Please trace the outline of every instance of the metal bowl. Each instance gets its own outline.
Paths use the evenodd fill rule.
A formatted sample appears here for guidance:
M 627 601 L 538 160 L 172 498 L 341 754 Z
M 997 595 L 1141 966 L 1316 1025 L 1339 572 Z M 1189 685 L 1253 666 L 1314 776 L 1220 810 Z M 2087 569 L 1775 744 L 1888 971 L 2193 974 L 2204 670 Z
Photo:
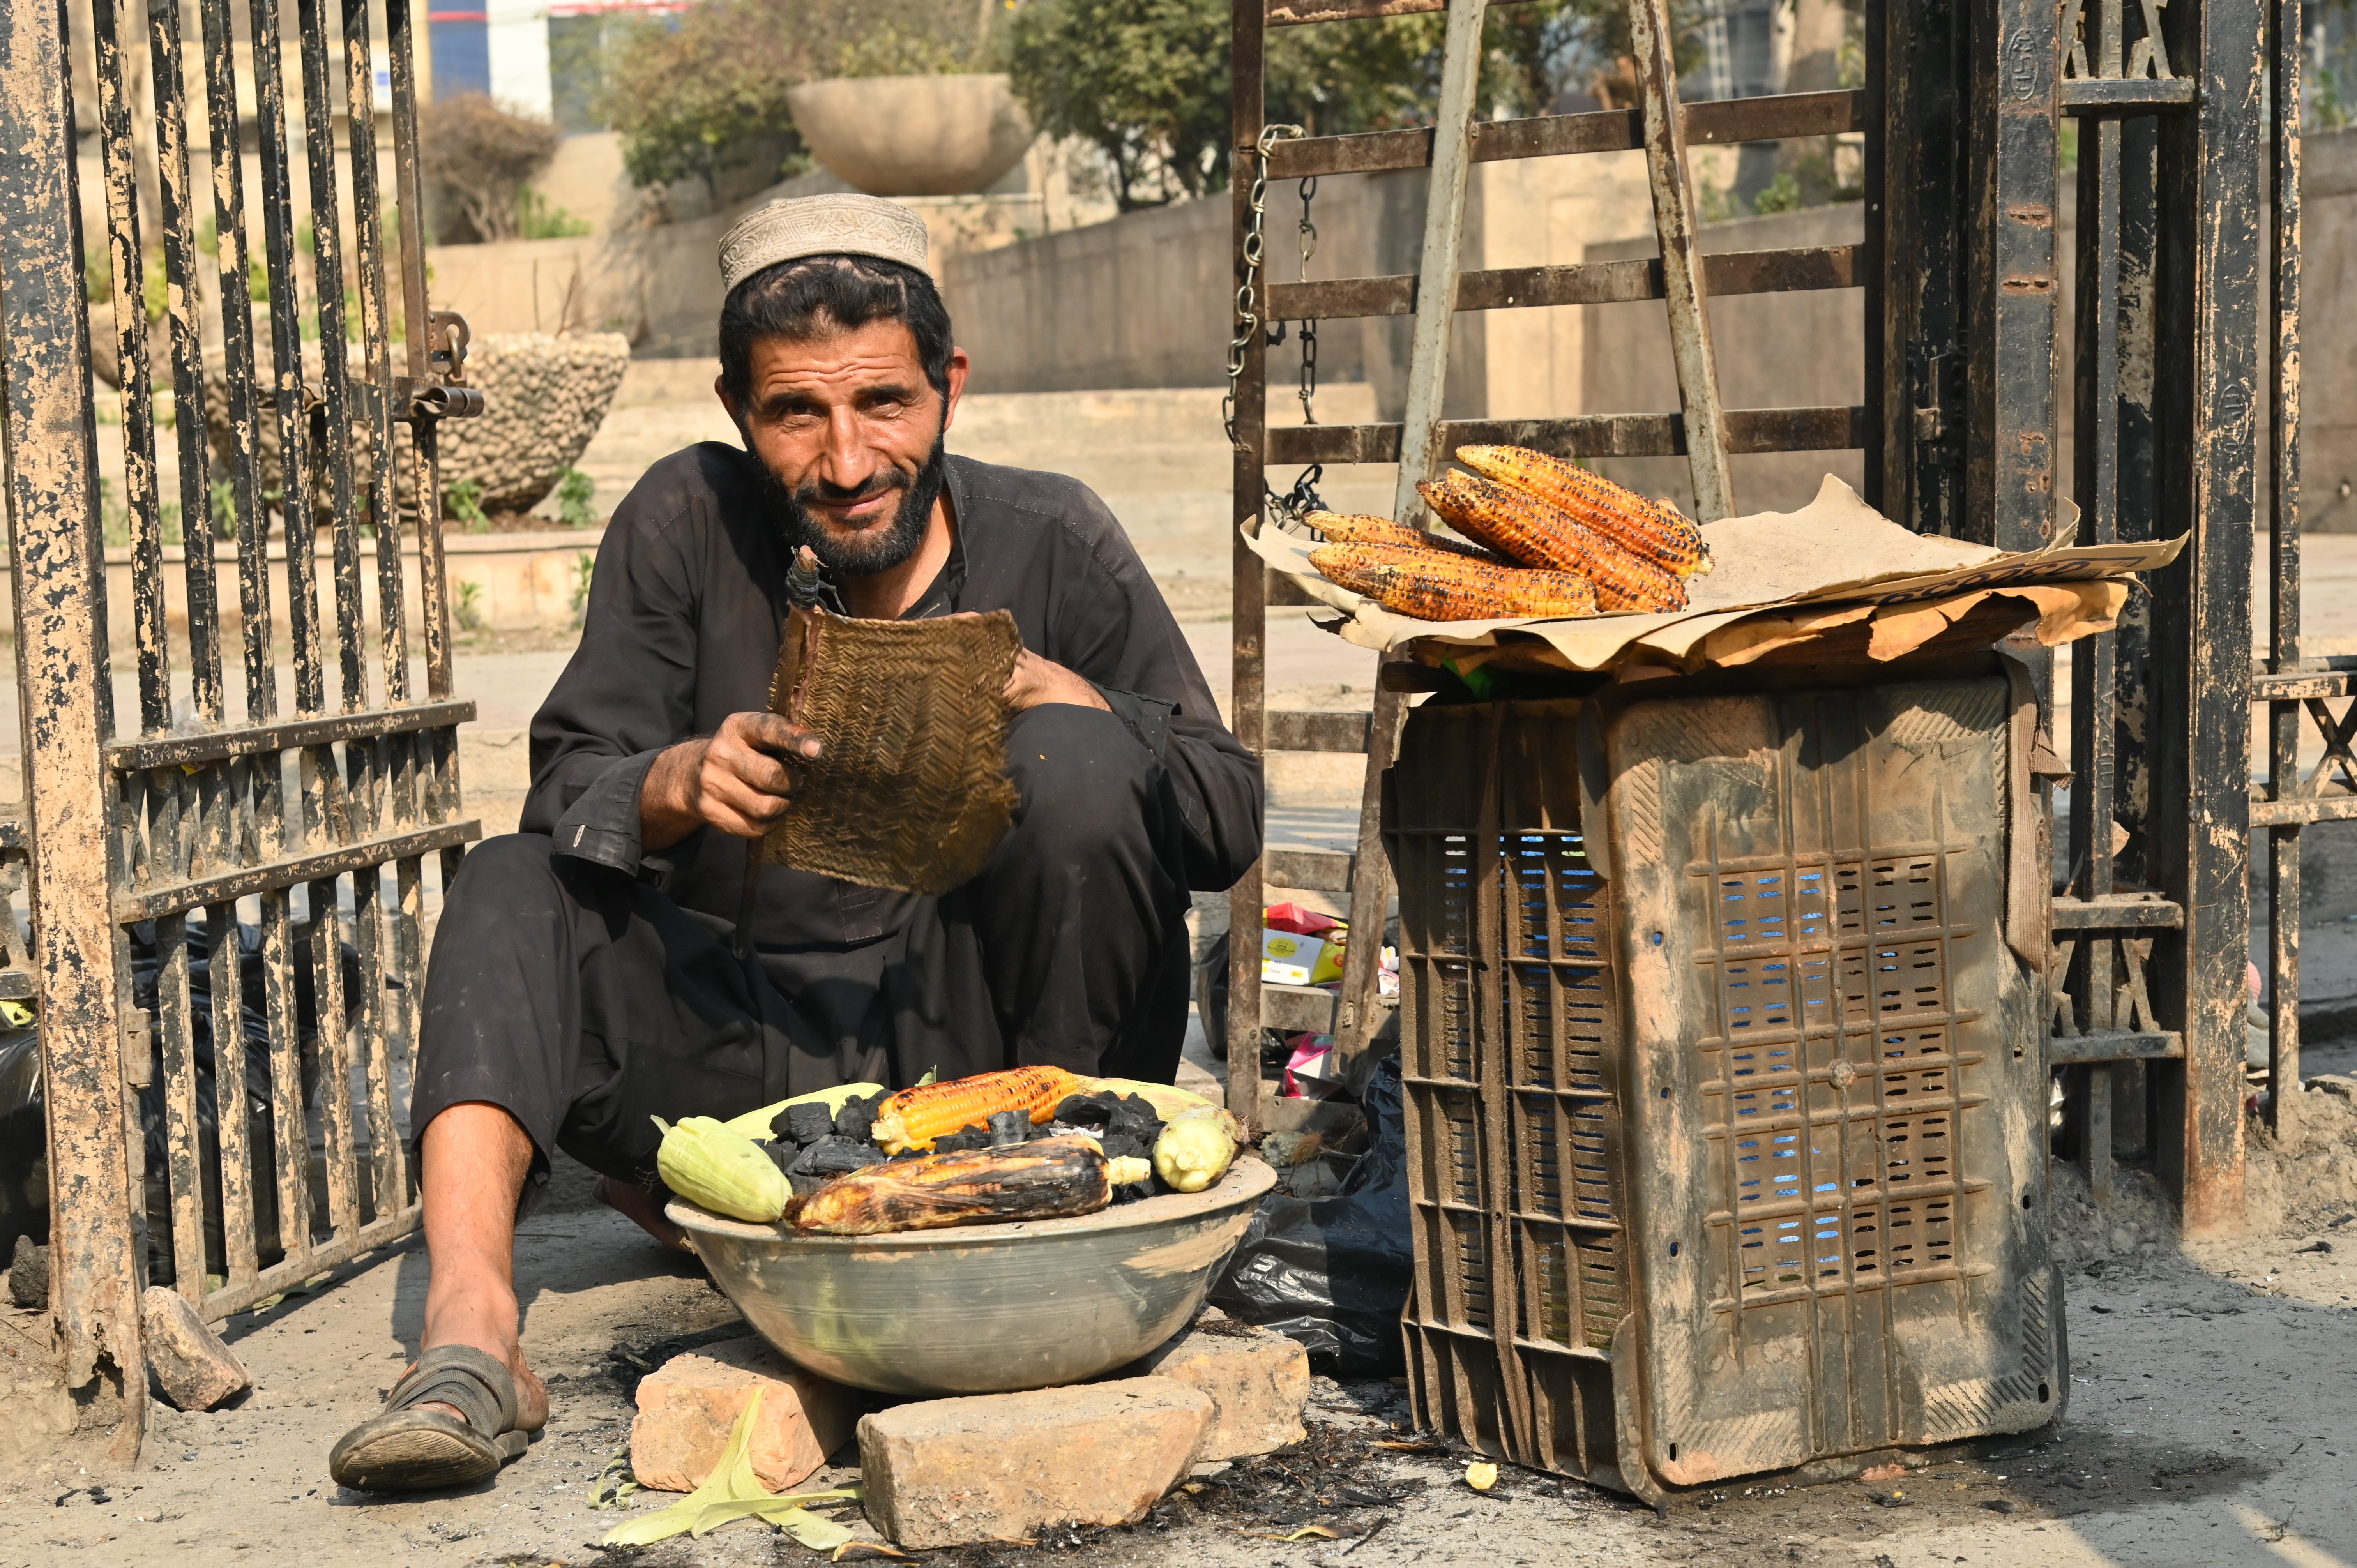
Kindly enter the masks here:
M 1166 1194 L 1081 1217 L 857 1237 L 801 1236 L 784 1225 L 759 1225 L 726 1219 L 675 1198 L 666 1213 L 687 1231 L 713 1277 L 760 1335 L 793 1362 L 838 1382 L 900 1395 L 967 1394 L 1035 1389 L 1084 1380 L 1126 1364 L 1165 1342 L 1190 1318 L 1276 1176 L 1265 1163 L 1246 1155 L 1210 1189 L 1197 1194 Z

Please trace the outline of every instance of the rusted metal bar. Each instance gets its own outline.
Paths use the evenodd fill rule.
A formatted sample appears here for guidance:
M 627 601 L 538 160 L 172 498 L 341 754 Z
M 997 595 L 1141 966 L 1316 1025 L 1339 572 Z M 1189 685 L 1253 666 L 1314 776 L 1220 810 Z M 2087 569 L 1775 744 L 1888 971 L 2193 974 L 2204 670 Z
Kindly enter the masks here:
M 207 1320 L 217 1321 L 253 1307 L 256 1304 L 375 1249 L 391 1245 L 416 1230 L 421 1213 L 416 1204 L 404 1204 L 395 1211 L 384 1212 L 353 1234 L 327 1242 L 210 1293 L 199 1305 Z
M 2052 901 L 2050 922 L 2056 930 L 2106 929 L 2181 929 L 2185 919 L 2181 907 L 2166 900 L 2129 895 L 2114 895 L 2093 898 L 2057 896 Z
M 2086 542 L 2113 542 L 2118 534 L 2121 124 L 2115 120 L 2082 124 L 2077 208 L 2074 491 L 2082 511 L 2080 538 Z M 2072 891 L 2083 908 L 2098 908 L 2114 888 L 2113 827 L 2115 819 L 2116 639 L 2106 635 L 2083 640 L 2072 648 L 2071 755 L 2073 773 L 2067 842 Z M 2065 1077 L 2074 1102 L 2066 1108 L 2066 1119 L 2077 1131 L 2090 1192 L 2098 1203 L 2109 1203 L 2113 1182 L 2115 1069 L 2104 1062 Z M 2115 941 L 2098 938 L 2076 942 L 2060 1004 L 2076 1010 L 2084 1035 L 2110 1035 L 2115 1028 Z
M 279 894 L 296 885 L 367 870 L 400 857 L 429 854 L 480 836 L 479 822 L 470 820 L 375 836 L 317 853 L 246 865 L 209 876 L 128 892 L 115 902 L 114 915 L 124 923 L 155 918 L 199 907 L 264 894 Z
M 273 389 L 280 432 L 280 511 L 286 547 L 287 617 L 294 662 L 296 704 L 300 712 L 317 711 L 324 700 L 316 581 L 313 466 L 302 349 L 302 300 L 295 260 L 294 218 L 278 0 L 249 0 L 251 53 L 274 363 Z M 332 137 L 332 123 L 318 129 Z
M 1722 145 L 1865 131 L 1863 95 L 1854 89 L 1694 103 L 1683 106 L 1681 115 L 1688 144 Z M 1641 149 L 1644 141 L 1641 111 L 1630 108 L 1480 123 L 1474 125 L 1471 161 L 1476 163 Z M 1272 153 L 1272 179 L 1426 167 L 1430 165 L 1433 132 L 1427 127 L 1300 139 L 1282 144 Z
M 2055 371 L 2060 299 L 2057 241 L 2058 176 L 2054 6 L 2045 0 L 1993 0 L 1992 31 L 1972 47 L 1973 134 L 1969 168 L 1973 291 L 1967 299 L 1967 519 L 1976 541 L 2009 550 L 2035 549 L 2053 536 L 2058 476 Z M 2047 670 L 2042 660 L 2037 674 L 2044 704 Z
M 2059 1066 L 2136 1060 L 2181 1059 L 2184 1054 L 2182 1036 L 2173 1032 L 2093 1031 L 2072 1036 L 2050 1036 L 2047 1058 L 2050 1065 Z
M 2205 0 L 2166 12 L 2168 63 L 2195 81 L 2205 113 L 2161 122 L 2156 371 L 2160 531 L 2190 532 L 2190 546 L 2173 569 L 2154 576 L 2162 711 L 2153 811 L 2154 881 L 2188 910 L 2182 950 L 2157 975 L 2156 1003 L 2186 1036 L 2182 1069 L 2159 1076 L 2167 1134 L 2158 1151 L 2190 1237 L 2232 1233 L 2243 1225 L 2245 968 L 2248 953 L 2250 553 L 2254 537 L 2259 337 L 2263 287 L 2258 205 L 2265 185 L 2260 145 L 2264 8 L 2256 0 Z
M 2343 697 L 2357 693 L 2357 676 L 2346 671 L 2316 671 L 2306 668 L 2279 675 L 2255 669 L 2252 681 L 2254 701 L 2289 701 Z M 2317 660 L 2303 660 L 2307 664 L 2313 665 Z
M 2301 124 L 2304 43 L 2301 0 L 2269 0 L 2266 7 L 2274 124 L 2268 174 L 2273 263 L 2268 279 L 2271 441 L 2269 446 L 2270 630 L 2268 663 L 2277 672 L 2298 671 L 2302 661 L 2300 503 L 2300 284 L 2302 261 Z M 2270 910 L 2268 1004 L 2270 1033 L 2268 1124 L 2278 1132 L 2289 1126 L 2301 1088 L 2299 1021 L 2300 823 L 2266 827 Z M 2269 703 L 2268 796 L 2279 800 L 2298 789 L 2299 710 L 2292 702 Z
M 1618 261 L 1480 271 L 1458 275 L 1456 308 L 1459 311 L 1636 302 L 1665 297 L 1663 264 L 1659 257 Z M 1722 253 L 1703 258 L 1706 286 L 1712 296 L 1858 287 L 1857 246 L 1846 244 L 1781 251 Z M 1318 320 L 1412 314 L 1415 306 L 1417 275 L 1399 275 L 1274 285 L 1269 292 L 1269 320 Z
M 1448 453 L 1467 445 L 1517 444 L 1561 456 L 1587 457 L 1680 456 L 1686 452 L 1682 416 L 1676 413 L 1579 415 L 1554 419 L 1448 421 L 1442 428 L 1442 445 Z M 1727 411 L 1727 446 L 1729 454 L 1851 449 L 1864 445 L 1866 411 L 1860 406 Z M 1392 424 L 1357 425 L 1288 426 L 1269 431 L 1269 461 L 1275 465 L 1383 463 L 1398 461 L 1401 426 Z
M 1485 0 L 1459 0 L 1449 8 L 1443 48 L 1443 67 L 1417 275 L 1423 284 L 1412 329 L 1394 517 L 1406 521 L 1423 516 L 1416 484 L 1433 478 L 1447 458 L 1439 443 L 1469 172 L 1470 134 L 1479 81 Z
M 151 732 L 170 724 L 169 661 L 162 564 L 162 537 L 145 304 L 145 249 L 141 233 L 135 144 L 125 81 L 126 36 L 133 28 L 114 0 L 91 0 L 99 134 L 105 187 L 124 438 L 125 503 L 129 518 L 133 563 L 133 605 L 142 727 Z
M 296 0 L 321 366 L 319 392 L 324 403 L 322 462 L 326 465 L 333 536 L 334 593 L 342 710 L 349 712 L 366 706 L 364 616 L 360 569 L 359 520 L 354 484 L 352 428 L 359 412 L 351 393 L 346 335 L 343 248 L 335 127 L 337 111 L 328 68 L 328 6 L 326 0 Z M 369 143 L 355 124 L 355 155 L 362 155 Z M 290 573 L 294 546 L 290 529 Z M 354 156 L 354 166 L 369 160 Z
M 422 380 L 429 373 L 429 314 L 423 222 L 424 195 L 418 169 L 417 91 L 414 64 L 415 10 L 410 0 L 385 0 L 384 16 L 391 57 L 390 70 L 402 302 L 408 375 Z M 376 542 L 385 703 L 395 706 L 409 702 L 408 650 L 397 498 L 377 521 Z M 432 420 L 418 420 L 411 426 L 413 493 L 420 532 L 421 589 L 423 593 L 429 521 L 439 517 Z M 429 691 L 436 696 L 448 695 L 446 665 L 444 684 L 436 684 L 429 670 Z M 439 567 L 438 532 L 435 532 L 436 566 Z M 392 467 L 392 452 L 387 446 L 384 466 Z
M 90 356 L 65 6 L 21 5 L 0 8 L 0 400 L 18 692 L 23 709 L 32 901 L 38 925 L 39 1037 L 48 1149 L 53 1339 L 80 1423 L 112 1434 L 113 1455 L 127 1464 L 138 1454 L 147 1392 L 138 1302 L 145 1280 L 133 1215 L 145 1209 L 127 1159 L 124 1038 L 115 970 L 116 934 L 104 903 L 110 857 L 105 811 L 91 809 L 107 717 L 102 700 L 109 680 L 102 584 Z
M 1230 890 L 1226 1106 L 1248 1128 L 1260 1123 L 1261 997 L 1259 933 L 1262 927 L 1263 865 L 1258 861 Z M 1232 286 L 1242 291 L 1251 280 L 1247 242 L 1253 223 L 1250 167 L 1265 125 L 1264 77 L 1266 13 L 1264 0 L 1232 0 L 1231 112 L 1232 194 Z M 1257 754 L 1265 749 L 1265 564 L 1240 535 L 1232 545 L 1232 675 L 1229 722 L 1239 741 Z M 1242 372 L 1234 386 L 1232 522 L 1240 528 L 1260 516 L 1266 487 L 1265 336 L 1257 325 L 1243 335 Z
M 1889 108 L 1889 59 L 1883 44 L 1889 24 L 1889 0 L 1861 0 L 1864 84 L 1858 94 L 1860 122 L 1871 130 L 1862 137 L 1863 238 L 1857 263 L 1865 291 L 1862 317 L 1866 409 L 1862 493 L 1868 505 L 1883 510 L 1889 389 L 1880 370 L 1889 356 L 1887 304 L 1889 295 L 1889 204 L 1883 198 L 1888 183 L 1888 150 L 1885 144 Z
M 1710 521 L 1735 515 L 1736 508 L 1706 302 L 1707 288 L 1699 254 L 1698 221 L 1680 115 L 1673 31 L 1665 0 L 1630 0 L 1629 15 L 1645 132 L 1644 145 L 1663 267 L 1667 319 L 1685 429 L 1689 470 L 1698 521 Z
M 185 413 L 201 427 L 205 410 L 199 262 L 194 219 L 198 199 L 189 166 L 178 0 L 148 0 L 150 62 L 156 124 L 159 199 L 172 358 L 176 422 Z M 177 441 L 192 707 L 199 719 L 218 723 L 225 711 L 206 441 Z
M 398 532 L 396 493 L 393 398 L 385 395 L 394 381 L 392 357 L 392 324 L 384 256 L 384 237 L 378 171 L 374 78 L 368 0 L 342 0 L 346 99 L 352 152 L 350 161 L 354 207 L 353 232 L 365 396 L 352 424 L 364 435 L 357 450 L 366 457 L 370 478 L 367 517 L 381 537 L 387 527 Z M 356 585 L 361 570 L 356 545 L 350 574 Z M 398 55 L 407 42 L 388 33 Z M 339 554 L 339 592 L 346 565 Z
M 267 521 L 263 512 L 257 445 L 256 368 L 252 317 L 234 33 L 228 0 L 199 0 L 203 36 L 214 184 L 219 296 L 222 326 L 225 414 L 230 432 L 231 502 L 240 573 L 240 603 L 250 720 L 270 716 L 275 713 L 270 607 L 264 558 Z M 253 706 L 256 692 L 266 695 L 266 706 Z
M 2059 106 L 2062 113 L 2085 121 L 2099 117 L 2139 116 L 2190 108 L 2195 102 L 2195 84 L 2190 79 L 2087 79 L 2066 80 L 2060 84 Z
M 464 724 L 476 718 L 477 705 L 470 700 L 445 700 L 418 705 L 290 720 L 111 746 L 106 754 L 107 767 L 119 771 L 141 771 L 167 767 L 182 767 L 230 757 L 332 745 L 393 734 Z
M 2309 825 L 2319 822 L 2357 820 L 2357 794 L 2320 798 L 2310 797 L 2272 800 L 2254 799 L 2249 806 L 2252 827 L 2273 829 Z

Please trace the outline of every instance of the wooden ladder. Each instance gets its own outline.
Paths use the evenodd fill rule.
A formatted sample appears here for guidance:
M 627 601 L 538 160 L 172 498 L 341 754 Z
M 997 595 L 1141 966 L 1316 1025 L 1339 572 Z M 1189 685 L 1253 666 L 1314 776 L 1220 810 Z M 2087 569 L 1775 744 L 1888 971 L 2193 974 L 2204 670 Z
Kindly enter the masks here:
M 1240 528 L 1262 516 L 1268 466 L 1398 462 L 1394 516 L 1423 525 L 1417 482 L 1434 478 L 1460 446 L 1506 442 L 1574 457 L 1685 455 L 1701 521 L 1734 514 L 1729 453 L 1843 449 L 1867 445 L 1863 407 L 1727 411 L 1720 403 L 1706 303 L 1708 293 L 1768 293 L 1867 284 L 1855 245 L 1703 257 L 1685 145 L 1826 134 L 1865 128 L 1863 94 L 1838 91 L 1680 106 L 1665 0 L 1629 0 L 1641 102 L 1635 109 L 1487 123 L 1475 120 L 1483 25 L 1491 0 L 1233 0 L 1233 263 L 1239 290 L 1243 371 L 1236 383 L 1233 517 Z M 1232 721 L 1237 736 L 1258 752 L 1364 753 L 1367 762 L 1355 852 L 1272 851 L 1231 892 L 1227 1018 L 1230 1110 L 1259 1129 L 1286 1117 L 1256 1072 L 1262 1028 L 1332 1033 L 1345 1058 L 1363 1051 L 1389 1009 L 1376 981 L 1393 879 L 1380 840 L 1381 779 L 1394 758 L 1413 673 L 1390 663 L 1381 671 L 1372 713 L 1271 712 L 1266 707 L 1265 607 L 1310 603 L 1238 539 L 1233 553 Z M 1646 300 L 1665 302 L 1681 403 L 1679 413 L 1585 415 L 1555 420 L 1443 420 L 1452 322 L 1457 311 Z M 1641 148 L 1646 155 L 1660 259 L 1467 272 L 1459 266 L 1469 167 L 1477 162 Z M 1447 10 L 1438 114 L 1431 128 L 1272 141 L 1261 168 L 1266 28 Z M 1431 169 L 1419 266 L 1413 276 L 1254 284 L 1254 182 L 1415 168 Z M 1389 315 L 1414 316 L 1404 418 L 1399 424 L 1267 428 L 1265 323 Z M 1314 988 L 1262 984 L 1257 934 L 1267 886 L 1349 893 L 1351 933 L 1339 999 Z

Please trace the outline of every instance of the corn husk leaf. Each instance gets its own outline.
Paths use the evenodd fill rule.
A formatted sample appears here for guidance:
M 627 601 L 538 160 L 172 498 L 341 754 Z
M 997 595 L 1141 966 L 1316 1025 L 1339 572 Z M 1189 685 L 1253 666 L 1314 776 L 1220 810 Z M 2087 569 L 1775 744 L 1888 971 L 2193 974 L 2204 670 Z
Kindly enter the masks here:
M 705 1482 L 677 1503 L 623 1522 L 601 1540 L 601 1546 L 645 1545 L 687 1532 L 698 1536 L 740 1517 L 761 1517 L 786 1530 L 805 1544 L 823 1551 L 850 1538 L 848 1530 L 802 1509 L 807 1503 L 858 1497 L 856 1487 L 786 1496 L 770 1494 L 760 1484 L 750 1459 L 750 1442 L 761 1399 L 758 1388 L 749 1399 L 717 1464 Z
M 723 1129 L 760 1144 L 774 1141 L 771 1125 L 777 1116 L 791 1106 L 812 1102 L 823 1102 L 837 1114 L 850 1099 L 886 1093 L 884 1086 L 868 1081 L 840 1085 L 787 1099 L 722 1122 Z
M 1160 1119 L 1167 1122 L 1189 1111 L 1211 1109 L 1211 1101 L 1174 1086 L 1118 1078 L 1103 1078 L 1087 1080 L 1087 1092 L 1109 1092 L 1118 1096 L 1135 1095 L 1147 1101 Z

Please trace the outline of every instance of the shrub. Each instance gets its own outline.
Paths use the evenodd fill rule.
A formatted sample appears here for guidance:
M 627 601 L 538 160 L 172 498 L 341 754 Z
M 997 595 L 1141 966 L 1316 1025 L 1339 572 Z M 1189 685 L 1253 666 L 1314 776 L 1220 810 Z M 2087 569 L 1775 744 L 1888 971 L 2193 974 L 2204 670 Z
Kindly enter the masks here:
M 527 182 L 540 173 L 554 155 L 560 133 L 553 123 L 510 114 L 483 94 L 464 94 L 436 101 L 420 109 L 419 168 L 423 179 L 444 189 L 471 233 L 440 235 L 444 242 L 492 242 L 518 238 L 526 214 L 524 197 Z

